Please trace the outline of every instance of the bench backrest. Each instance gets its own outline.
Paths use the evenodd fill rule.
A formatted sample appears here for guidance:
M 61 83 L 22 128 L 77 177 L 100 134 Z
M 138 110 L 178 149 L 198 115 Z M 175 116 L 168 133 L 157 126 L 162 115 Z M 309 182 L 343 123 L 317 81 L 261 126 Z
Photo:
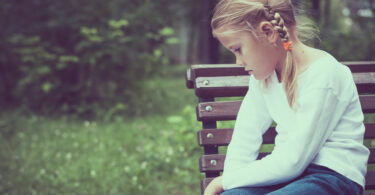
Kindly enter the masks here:
M 196 108 L 197 120 L 202 122 L 203 129 L 197 132 L 198 140 L 198 144 L 204 148 L 204 155 L 200 158 L 199 163 L 200 171 L 206 174 L 201 183 L 202 194 L 205 188 L 213 178 L 219 176 L 223 168 L 225 158 L 225 154 L 219 154 L 218 149 L 219 146 L 227 146 L 231 139 L 233 128 L 225 129 L 217 129 L 217 121 L 222 121 L 235 120 L 242 101 L 215 101 L 215 97 L 227 97 L 244 96 L 248 90 L 249 74 L 244 71 L 243 67 L 233 64 L 211 64 L 207 65 L 193 65 L 187 70 L 186 77 L 186 82 L 187 88 L 194 89 L 196 96 L 200 99 Z M 362 109 L 365 114 L 371 113 L 375 113 L 375 61 L 368 62 L 341 62 L 350 68 L 359 93 Z M 365 141 L 371 139 L 375 139 L 375 123 L 365 123 Z M 276 135 L 275 128 L 271 127 L 263 136 L 263 144 L 273 144 Z M 375 189 L 375 171 L 369 169 L 366 178 L 366 190 Z M 375 164 L 375 147 L 368 146 L 371 152 L 368 164 Z M 270 153 L 259 153 L 258 160 Z

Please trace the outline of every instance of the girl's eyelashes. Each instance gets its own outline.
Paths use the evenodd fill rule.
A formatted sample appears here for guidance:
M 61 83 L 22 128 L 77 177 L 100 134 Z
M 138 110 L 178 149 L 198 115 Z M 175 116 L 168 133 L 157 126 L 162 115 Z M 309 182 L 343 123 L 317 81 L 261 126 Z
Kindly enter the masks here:
M 240 53 L 241 52 L 241 48 L 238 48 L 233 51 L 235 52 L 239 52 Z

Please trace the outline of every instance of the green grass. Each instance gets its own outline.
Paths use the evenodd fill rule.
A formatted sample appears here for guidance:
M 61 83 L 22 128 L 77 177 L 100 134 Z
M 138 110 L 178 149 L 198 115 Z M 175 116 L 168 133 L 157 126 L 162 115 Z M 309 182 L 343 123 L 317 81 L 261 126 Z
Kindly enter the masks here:
M 7 194 L 198 194 L 201 176 L 198 170 L 198 159 L 202 152 L 196 143 L 196 131 L 201 126 L 195 121 L 194 108 L 187 105 L 183 110 L 172 116 L 150 116 L 130 121 L 119 120 L 109 123 L 90 121 L 79 121 L 48 119 L 34 116 L 29 118 L 17 116 L 13 116 L 13 126 L 2 124 L 6 128 L 12 128 L 15 133 L 7 136 L 1 134 L 0 139 L 1 157 L 0 194 Z M 7 122 L 12 125 L 12 120 Z

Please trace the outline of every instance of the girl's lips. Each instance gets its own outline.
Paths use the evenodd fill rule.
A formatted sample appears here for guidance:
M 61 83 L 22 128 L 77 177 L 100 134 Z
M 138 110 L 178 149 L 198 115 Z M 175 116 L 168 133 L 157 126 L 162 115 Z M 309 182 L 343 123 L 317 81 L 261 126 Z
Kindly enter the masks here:
M 251 74 L 252 72 L 252 70 L 248 71 L 248 74 Z

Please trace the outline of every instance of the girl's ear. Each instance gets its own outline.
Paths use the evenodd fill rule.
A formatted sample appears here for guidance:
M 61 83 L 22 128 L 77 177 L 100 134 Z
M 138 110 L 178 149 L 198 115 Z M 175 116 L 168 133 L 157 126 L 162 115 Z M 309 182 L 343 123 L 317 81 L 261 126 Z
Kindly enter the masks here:
M 278 34 L 271 23 L 267 21 L 264 21 L 260 23 L 257 30 L 263 34 L 268 41 L 272 44 L 277 42 L 279 36 L 278 35 Z

